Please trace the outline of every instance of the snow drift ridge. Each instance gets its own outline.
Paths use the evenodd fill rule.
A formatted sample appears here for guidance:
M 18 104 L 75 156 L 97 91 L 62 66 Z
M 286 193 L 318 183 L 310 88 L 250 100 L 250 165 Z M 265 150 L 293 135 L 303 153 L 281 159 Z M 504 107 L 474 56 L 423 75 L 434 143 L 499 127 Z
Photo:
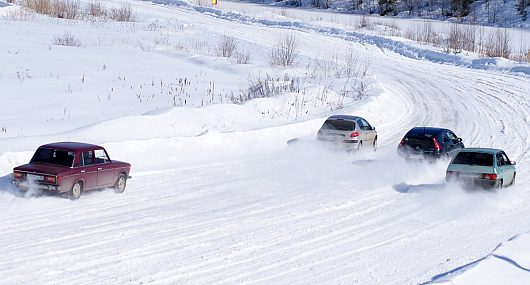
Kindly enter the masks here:
M 151 0 L 149 1 L 158 4 L 182 7 L 193 11 L 229 21 L 237 21 L 246 24 L 257 24 L 270 27 L 303 31 L 310 31 L 335 37 L 348 41 L 353 41 L 373 45 L 381 49 L 389 50 L 411 59 L 425 60 L 436 63 L 449 64 L 475 69 L 482 69 L 521 74 L 530 76 L 530 64 L 520 64 L 500 58 L 487 58 L 471 59 L 463 56 L 445 53 L 423 48 L 413 46 L 405 43 L 380 36 L 363 34 L 359 32 L 347 31 L 337 28 L 319 26 L 297 21 L 283 21 L 263 19 L 248 16 L 232 11 L 225 11 L 210 7 L 195 6 L 180 0 Z

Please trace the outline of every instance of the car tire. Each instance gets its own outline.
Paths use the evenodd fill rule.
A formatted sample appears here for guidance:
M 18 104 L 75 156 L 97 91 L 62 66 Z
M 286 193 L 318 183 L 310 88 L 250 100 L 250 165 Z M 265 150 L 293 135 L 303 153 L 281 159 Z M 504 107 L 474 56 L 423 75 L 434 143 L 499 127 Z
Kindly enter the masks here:
M 68 196 L 70 200 L 75 200 L 79 199 L 83 190 L 83 183 L 78 181 L 73 185 L 71 190 L 70 191 Z
M 502 179 L 500 180 L 499 181 L 495 186 L 495 188 L 497 188 L 499 190 L 503 188 L 503 181 Z
M 115 191 L 118 193 L 122 193 L 125 191 L 127 179 L 125 175 L 121 174 L 118 178 L 115 184 Z
M 361 151 L 362 147 L 362 142 L 361 140 L 358 144 L 357 148 L 357 152 Z
M 510 186 L 514 185 L 516 180 L 516 173 L 514 173 L 514 176 L 510 184 Z
M 377 136 L 374 140 L 373 145 L 373 150 L 374 152 L 377 151 Z

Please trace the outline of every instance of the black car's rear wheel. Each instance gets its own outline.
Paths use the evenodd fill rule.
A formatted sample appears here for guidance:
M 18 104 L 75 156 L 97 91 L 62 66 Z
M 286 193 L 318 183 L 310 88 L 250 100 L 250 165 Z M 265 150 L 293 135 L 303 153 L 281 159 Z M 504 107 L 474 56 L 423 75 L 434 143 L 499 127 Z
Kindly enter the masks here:
M 76 182 L 72 187 L 72 188 L 70 191 L 68 196 L 70 200 L 76 200 L 80 198 L 82 191 L 83 187 L 81 182 Z
M 115 189 L 117 193 L 123 193 L 126 187 L 126 178 L 124 174 L 120 175 L 115 185 Z

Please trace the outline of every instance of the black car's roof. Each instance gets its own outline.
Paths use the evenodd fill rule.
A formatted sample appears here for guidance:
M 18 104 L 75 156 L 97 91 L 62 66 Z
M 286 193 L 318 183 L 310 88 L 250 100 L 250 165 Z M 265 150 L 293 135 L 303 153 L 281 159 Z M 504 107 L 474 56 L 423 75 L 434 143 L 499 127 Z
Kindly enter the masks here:
M 69 151 L 80 151 L 97 149 L 101 149 L 102 147 L 96 145 L 84 143 L 74 142 L 55 142 L 57 143 L 52 143 L 40 146 L 43 148 L 47 148 L 64 150 Z
M 360 118 L 362 118 L 358 116 L 344 115 L 332 115 L 326 120 L 356 120 Z
M 426 134 L 437 135 L 441 132 L 444 131 L 451 131 L 449 130 L 444 128 L 430 127 L 415 127 L 408 131 L 407 134 L 408 135 L 422 135 Z

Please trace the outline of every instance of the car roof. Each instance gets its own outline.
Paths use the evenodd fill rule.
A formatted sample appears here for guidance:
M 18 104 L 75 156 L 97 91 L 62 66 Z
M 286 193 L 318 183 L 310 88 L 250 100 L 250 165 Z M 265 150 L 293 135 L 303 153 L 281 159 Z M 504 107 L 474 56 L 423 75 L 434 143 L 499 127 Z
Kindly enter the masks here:
M 358 116 L 346 115 L 332 115 L 326 120 L 356 120 L 360 118 L 362 118 Z
M 501 149 L 487 148 L 465 148 L 459 151 L 462 152 L 471 152 L 488 153 L 497 153 L 502 151 Z
M 408 135 L 423 134 L 438 134 L 443 131 L 450 131 L 449 129 L 434 127 L 415 127 L 408 131 L 407 134 Z
M 102 147 L 97 145 L 75 142 L 56 142 L 54 143 L 46 144 L 39 147 L 44 148 L 48 148 L 59 149 L 69 151 L 80 151 L 97 149 L 101 149 Z

